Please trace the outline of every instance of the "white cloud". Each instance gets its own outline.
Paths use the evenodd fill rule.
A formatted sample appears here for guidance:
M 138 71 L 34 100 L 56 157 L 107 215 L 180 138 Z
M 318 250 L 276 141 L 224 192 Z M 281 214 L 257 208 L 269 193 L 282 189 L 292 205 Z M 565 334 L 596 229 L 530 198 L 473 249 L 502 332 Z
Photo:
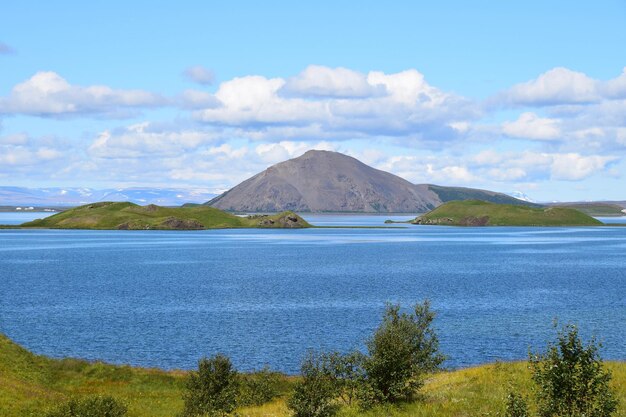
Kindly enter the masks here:
M 614 79 L 608 81 L 602 84 L 601 89 L 604 94 L 608 97 L 613 98 L 626 98 L 626 66 L 620 75 Z
M 553 155 L 553 161 L 551 169 L 551 174 L 553 179 L 574 181 L 583 179 L 598 171 L 605 169 L 608 163 L 617 159 L 615 157 L 591 155 L 586 157 L 576 153 L 569 153 L 567 154 L 561 154 Z
M 120 131 L 102 131 L 88 148 L 89 154 L 95 157 L 104 158 L 134 158 L 152 155 L 176 155 L 185 151 L 195 149 L 202 145 L 208 144 L 218 140 L 218 135 L 214 133 L 196 130 L 187 130 L 175 131 L 161 130 L 152 127 L 151 123 L 145 122 L 126 127 Z
M 187 68 L 184 72 L 185 77 L 192 81 L 202 85 L 210 85 L 214 82 L 215 76 L 214 72 L 202 66 L 198 65 Z
M 166 102 L 162 97 L 142 90 L 114 90 L 107 86 L 97 85 L 85 87 L 72 85 L 56 73 L 52 72 L 38 72 L 29 79 L 13 87 L 9 96 L 0 98 L 0 113 L 11 114 L 23 114 L 45 116 L 57 116 L 86 115 L 90 114 L 110 116 L 126 116 L 122 109 L 149 107 L 162 105 Z
M 27 134 L 23 133 L 15 133 L 17 134 L 12 134 L 0 137 L 0 145 L 4 144 L 15 145 L 22 145 L 27 143 L 29 138 Z
M 219 101 L 214 95 L 207 92 L 197 90 L 187 89 L 179 96 L 178 101 L 181 107 L 188 109 L 203 109 L 215 107 L 219 106 Z
M 61 151 L 52 148 L 35 146 L 31 148 L 26 146 L 18 145 L 0 145 L 0 169 L 2 165 L 9 166 L 32 166 L 54 160 L 60 159 L 63 155 Z
M 559 126 L 559 121 L 557 120 L 546 118 L 541 118 L 534 113 L 530 112 L 526 112 L 521 114 L 517 120 L 512 122 L 503 122 L 502 129 L 505 134 L 511 137 L 538 140 L 548 140 L 557 139 L 562 135 Z
M 288 96 L 301 96 L 324 97 L 347 98 L 367 97 L 384 93 L 384 88 L 380 85 L 373 85 L 369 83 L 365 74 L 345 68 L 332 68 L 316 65 L 310 65 L 306 69 L 296 76 L 289 78 L 279 92 Z
M 297 157 L 303 154 L 308 150 L 312 149 L 321 150 L 337 150 L 336 146 L 327 142 L 321 142 L 313 144 L 302 142 L 282 141 L 282 142 L 266 144 L 261 144 L 256 146 L 255 151 L 261 161 L 269 164 L 273 164 Z
M 530 105 L 546 105 L 586 103 L 596 101 L 600 98 L 597 89 L 598 82 L 583 73 L 574 71 L 561 67 L 557 67 L 542 74 L 535 79 L 527 82 L 515 85 L 504 94 L 501 98 L 513 104 Z
M 196 117 L 203 122 L 237 127 L 249 132 L 251 138 L 264 129 L 279 126 L 283 128 L 315 128 L 329 136 L 341 138 L 348 132 L 350 137 L 367 136 L 393 136 L 416 135 L 427 140 L 444 140 L 461 135 L 468 130 L 468 125 L 463 123 L 472 120 L 478 116 L 477 106 L 464 98 L 443 92 L 427 84 L 422 74 L 412 69 L 391 75 L 380 72 L 370 72 L 364 82 L 364 75 L 345 69 L 334 69 L 322 67 L 310 67 L 290 82 L 278 77 L 270 79 L 259 76 L 250 76 L 232 79 L 221 84 L 215 95 L 221 106 L 196 112 Z M 289 82 L 293 83 L 291 88 L 303 94 L 297 97 L 280 94 Z M 372 89 L 364 86 L 365 81 Z M 371 89 L 372 95 L 365 95 Z M 451 126 L 465 127 L 458 129 Z

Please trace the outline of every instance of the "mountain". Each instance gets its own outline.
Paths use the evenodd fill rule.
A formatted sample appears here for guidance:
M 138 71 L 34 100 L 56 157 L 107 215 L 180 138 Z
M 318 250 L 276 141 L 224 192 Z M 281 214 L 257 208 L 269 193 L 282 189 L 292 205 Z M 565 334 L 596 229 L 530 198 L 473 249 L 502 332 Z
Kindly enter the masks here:
M 484 190 L 458 187 L 444 187 L 426 184 L 414 184 L 396 175 L 370 167 L 354 158 L 337 152 L 311 150 L 299 157 L 272 166 L 206 203 L 206 204 L 223 210 L 239 212 L 275 212 L 287 210 L 299 212 L 360 212 L 413 213 L 429 211 L 447 201 L 477 199 L 501 203 L 524 205 L 528 203 L 503 194 Z
M 216 195 L 203 189 L 150 188 L 141 188 L 137 187 L 131 188 L 103 189 L 79 188 L 32 188 L 0 186 L 0 205 L 5 206 L 27 205 L 32 206 L 75 206 L 103 201 L 127 201 L 139 204 L 157 204 L 167 206 L 176 206 L 186 203 L 203 203 Z

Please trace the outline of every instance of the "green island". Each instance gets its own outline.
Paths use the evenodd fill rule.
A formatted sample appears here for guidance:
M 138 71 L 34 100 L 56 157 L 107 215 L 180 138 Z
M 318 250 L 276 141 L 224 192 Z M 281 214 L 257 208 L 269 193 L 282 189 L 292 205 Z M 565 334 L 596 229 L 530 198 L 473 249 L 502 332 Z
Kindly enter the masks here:
M 129 417 L 169 417 L 178 415 L 184 407 L 183 394 L 189 371 L 174 370 L 170 371 L 108 364 L 68 358 L 56 359 L 33 354 L 0 333 L 0 415 L 7 417 L 28 416 L 42 416 L 58 404 L 71 398 L 83 398 L 95 395 L 112 396 L 127 405 Z M 532 388 L 531 373 L 528 362 L 499 362 L 460 370 L 436 372 L 427 376 L 418 401 L 384 407 L 384 415 L 399 417 L 418 416 L 433 416 L 444 417 L 476 415 L 502 415 L 509 386 L 518 387 L 523 394 L 530 395 Z M 287 399 L 300 377 L 279 374 L 278 396 L 269 402 L 256 406 L 239 407 L 236 411 L 240 417 L 260 417 L 265 416 L 286 417 L 292 415 L 287 406 Z M 622 402 L 626 397 L 626 362 L 605 362 L 605 367 L 613 373 L 611 383 Z M 362 411 L 355 407 L 344 407 L 338 416 L 380 416 L 381 409 Z M 626 416 L 626 407 L 620 407 L 614 416 Z
M 596 226 L 605 224 L 598 220 L 574 208 L 554 207 L 543 207 L 539 208 L 520 205 L 499 204 L 476 200 L 468 200 L 466 201 L 452 201 L 444 204 L 410 222 L 411 224 L 430 225 L 475 226 Z
M 625 215 L 624 208 L 617 204 L 597 202 L 582 202 L 580 203 L 569 203 L 555 204 L 551 206 L 576 209 L 591 216 L 620 217 Z
M 105 230 L 113 229 L 124 230 L 194 230 L 232 228 L 299 228 L 310 227 L 309 223 L 293 212 L 288 211 L 271 215 L 262 215 L 238 216 L 207 206 L 177 207 L 173 208 L 154 205 L 141 206 L 130 202 L 99 202 L 70 209 L 54 215 L 22 224 L 22 228 L 94 229 Z

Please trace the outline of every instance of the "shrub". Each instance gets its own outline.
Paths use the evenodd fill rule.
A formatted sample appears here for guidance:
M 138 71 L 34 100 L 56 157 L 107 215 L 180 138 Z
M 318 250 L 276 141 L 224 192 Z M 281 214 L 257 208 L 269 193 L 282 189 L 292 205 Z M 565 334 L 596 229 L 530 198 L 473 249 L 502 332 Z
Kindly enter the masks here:
M 186 417 L 197 416 L 227 416 L 235 409 L 239 383 L 237 371 L 233 367 L 230 359 L 222 355 L 217 355 L 210 358 L 204 358 L 199 361 L 198 371 L 191 373 L 186 384 L 186 390 L 183 395 L 184 403 L 184 409 L 182 416 Z
M 510 392 L 507 398 L 506 408 L 505 412 L 504 417 L 529 417 L 528 407 L 525 399 L 520 395 L 514 392 Z
M 123 417 L 127 415 L 127 408 L 118 402 L 113 397 L 107 396 L 90 396 L 88 397 L 72 399 L 64 403 L 54 410 L 46 414 L 46 417 Z
M 366 383 L 366 374 L 363 366 L 366 358 L 361 352 L 356 351 L 346 354 L 342 354 L 338 352 L 334 352 L 323 356 L 323 366 L 331 378 L 336 388 L 340 399 L 347 405 L 352 405 L 354 401 L 362 390 L 363 385 Z
M 549 344 L 547 351 L 543 354 L 531 354 L 530 359 L 533 382 L 537 385 L 536 395 L 538 412 L 541 417 L 572 416 L 599 417 L 608 417 L 616 411 L 617 401 L 609 385 L 611 378 L 611 373 L 603 368 L 603 364 L 598 352 L 599 346 L 593 338 L 586 347 L 579 337 L 577 327 L 573 325 L 568 325 L 563 329 L 558 331 L 556 343 Z
M 278 396 L 281 382 L 280 374 L 273 372 L 266 368 L 248 375 L 242 376 L 241 381 L 238 404 L 244 406 L 260 405 L 268 402 Z
M 430 309 L 430 304 L 427 300 L 420 304 L 416 304 L 412 314 L 400 313 L 400 305 L 388 305 L 384 314 L 382 322 L 367 343 L 369 355 L 364 362 L 364 366 L 369 386 L 364 389 L 361 399 L 363 405 L 367 405 L 377 402 L 397 402 L 411 399 L 418 389 L 422 387 L 425 374 L 437 370 L 445 358 L 438 351 L 438 339 L 431 325 L 435 316 Z
M 326 366 L 327 362 L 323 355 L 317 355 L 310 353 L 303 362 L 301 368 L 301 380 L 295 384 L 293 394 L 286 405 L 293 411 L 295 417 L 330 417 L 336 414 L 338 407 L 335 400 L 338 394 L 337 386 Z

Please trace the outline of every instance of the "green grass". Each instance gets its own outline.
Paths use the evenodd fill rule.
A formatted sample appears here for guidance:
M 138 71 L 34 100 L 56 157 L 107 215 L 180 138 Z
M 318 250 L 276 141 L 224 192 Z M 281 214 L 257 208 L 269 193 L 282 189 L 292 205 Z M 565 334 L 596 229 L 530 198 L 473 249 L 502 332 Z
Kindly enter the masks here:
M 102 202 L 77 207 L 48 217 L 23 224 L 22 227 L 77 229 L 130 229 L 134 230 L 155 229 L 167 230 L 172 229 L 206 229 L 229 228 L 254 228 L 311 227 L 308 223 L 293 212 L 285 212 L 269 216 L 260 217 L 256 216 L 241 217 L 207 206 L 180 207 L 174 208 L 153 205 L 141 206 L 127 202 Z M 296 222 L 288 221 L 289 218 L 298 220 Z
M 603 223 L 575 209 L 557 207 L 537 208 L 525 206 L 492 203 L 475 200 L 467 201 L 454 201 L 443 204 L 430 212 L 415 219 L 413 223 L 430 224 L 476 226 L 586 226 L 603 225 Z
M 592 203 L 568 203 L 555 205 L 559 207 L 572 208 L 580 211 L 591 216 L 623 216 L 626 214 L 621 210 L 625 209 L 621 206 L 616 204 L 604 203 Z
M 0 416 L 7 417 L 39 416 L 59 403 L 73 397 L 95 394 L 110 395 L 128 405 L 130 417 L 174 416 L 183 409 L 182 395 L 186 372 L 119 366 L 73 359 L 53 359 L 33 354 L 0 334 Z M 435 417 L 494 416 L 503 411 L 505 399 L 510 386 L 529 396 L 531 391 L 530 372 L 526 362 L 492 364 L 430 375 L 418 402 L 380 408 L 364 413 L 356 409 L 342 408 L 340 416 L 350 417 L 354 416 Z M 286 417 L 290 415 L 285 402 L 295 378 L 285 376 L 282 385 L 282 395 L 276 400 L 263 406 L 240 408 L 237 412 L 240 417 Z M 626 362 L 608 362 L 607 366 L 613 373 L 613 386 L 621 403 L 616 416 L 626 417 Z

